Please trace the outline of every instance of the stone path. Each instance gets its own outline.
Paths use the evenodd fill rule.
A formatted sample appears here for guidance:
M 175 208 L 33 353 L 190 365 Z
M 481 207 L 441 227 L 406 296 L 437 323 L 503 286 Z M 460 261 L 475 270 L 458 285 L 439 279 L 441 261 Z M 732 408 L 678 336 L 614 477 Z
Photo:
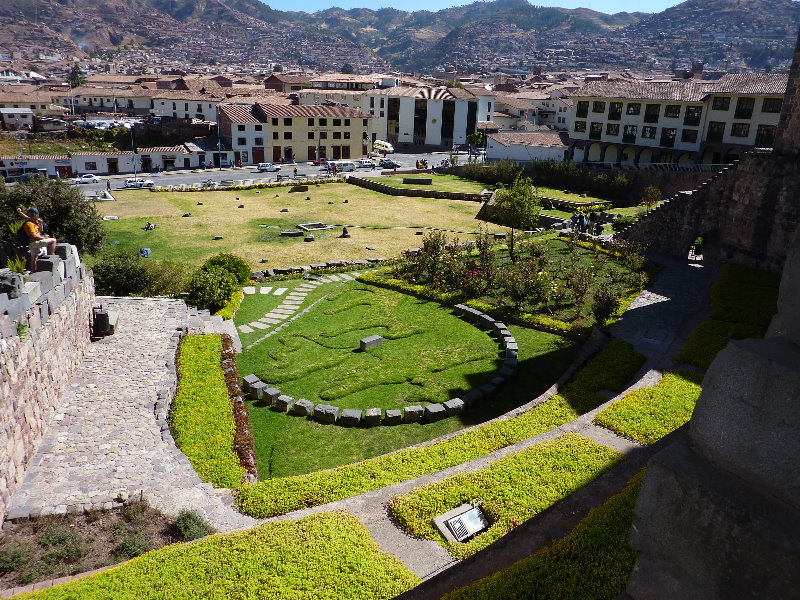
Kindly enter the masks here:
M 170 515 L 176 515 L 183 507 L 197 510 L 219 530 L 232 530 L 255 524 L 255 520 L 237 513 L 229 506 L 230 498 L 201 482 L 184 455 L 174 445 L 168 435 L 165 440 L 155 411 L 159 396 L 171 395 L 175 385 L 174 370 L 170 373 L 181 330 L 186 329 L 189 321 L 188 310 L 182 301 L 147 298 L 98 298 L 98 302 L 120 313 L 117 333 L 91 344 L 58 411 L 52 419 L 35 455 L 30 462 L 23 481 L 12 496 L 7 515 L 9 519 L 38 514 L 77 512 L 90 508 L 110 508 L 124 498 L 133 498 L 142 494 L 155 507 Z

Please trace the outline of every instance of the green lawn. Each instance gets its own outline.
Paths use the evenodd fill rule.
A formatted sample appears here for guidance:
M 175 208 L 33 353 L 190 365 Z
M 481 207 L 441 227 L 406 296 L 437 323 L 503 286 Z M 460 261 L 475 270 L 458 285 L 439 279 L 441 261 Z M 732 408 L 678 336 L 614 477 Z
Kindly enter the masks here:
M 419 173 L 421 174 L 403 175 L 385 175 L 377 177 L 366 177 L 364 178 L 395 187 L 401 188 L 418 189 L 427 189 L 454 192 L 479 193 L 488 186 L 479 182 L 449 174 L 431 174 Z M 410 184 L 406 184 L 402 182 L 405 177 L 423 178 L 428 177 L 432 178 L 432 185 Z
M 589 195 L 585 197 L 581 197 L 581 192 L 576 190 L 566 193 L 561 189 L 557 189 L 539 185 L 535 185 L 537 195 L 562 200 L 584 204 L 592 204 L 606 201 L 606 199 Z
M 273 600 L 323 599 L 336 600 L 368 600 L 389 599 L 418 585 L 422 581 L 397 560 L 381 551 L 361 522 L 347 513 L 322 513 L 299 520 L 271 523 L 237 533 L 216 535 L 190 544 L 176 544 L 150 552 L 112 569 L 48 589 L 29 593 L 25 597 L 46 600 L 69 599 L 96 600 L 102 599 L 135 600 L 162 598 L 193 600 L 200 598 L 235 598 L 241 600 L 269 598 Z

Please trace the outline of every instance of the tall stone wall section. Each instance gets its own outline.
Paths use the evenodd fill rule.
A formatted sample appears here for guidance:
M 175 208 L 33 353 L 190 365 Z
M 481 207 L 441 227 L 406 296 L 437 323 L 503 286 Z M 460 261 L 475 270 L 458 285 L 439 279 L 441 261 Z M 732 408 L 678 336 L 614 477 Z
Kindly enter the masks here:
M 4 514 L 11 495 L 23 476 L 26 465 L 34 454 L 49 420 L 56 411 L 90 340 L 90 318 L 95 299 L 93 280 L 85 274 L 83 264 L 54 289 L 58 298 L 63 293 L 63 299 L 56 306 L 52 301 L 53 296 L 42 298 L 17 319 L 26 327 L 21 338 L 17 333 L 23 330 L 13 327 L 13 334 L 0 337 L 0 521 Z M 0 319 L 9 319 L 9 315 L 0 315 Z M 41 304 L 49 304 L 44 311 Z
M 780 120 L 776 133 L 774 149 L 777 153 L 795 155 L 800 154 L 800 35 L 799 35 L 791 67 Z

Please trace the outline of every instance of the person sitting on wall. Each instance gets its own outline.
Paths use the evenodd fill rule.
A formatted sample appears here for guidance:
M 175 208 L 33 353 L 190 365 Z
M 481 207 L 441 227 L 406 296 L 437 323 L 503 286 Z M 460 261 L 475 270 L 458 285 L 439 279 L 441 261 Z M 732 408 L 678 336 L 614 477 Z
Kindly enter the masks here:
M 23 227 L 24 231 L 28 238 L 30 255 L 30 266 L 32 272 L 36 272 L 39 252 L 43 249 L 46 249 L 46 255 L 54 255 L 57 242 L 55 238 L 44 236 L 44 222 L 40 217 L 38 209 L 34 207 L 30 207 L 27 211 L 23 212 L 21 208 L 17 209 L 19 215 L 25 219 Z

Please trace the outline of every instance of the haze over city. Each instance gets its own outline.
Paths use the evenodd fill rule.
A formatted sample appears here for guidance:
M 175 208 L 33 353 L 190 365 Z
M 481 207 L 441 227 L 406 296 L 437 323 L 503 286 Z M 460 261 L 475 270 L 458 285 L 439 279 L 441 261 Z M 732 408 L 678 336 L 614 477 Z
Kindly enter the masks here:
M 455 6 L 462 6 L 470 3 L 447 0 L 407 0 L 401 3 L 390 0 L 380 0 L 373 2 L 362 0 L 306 0 L 288 7 L 282 3 L 264 2 L 272 8 L 278 10 L 296 10 L 310 13 L 335 7 L 346 9 L 361 8 L 367 8 L 375 10 L 381 8 L 394 8 L 399 10 L 412 11 L 421 10 L 436 11 Z M 609 14 L 621 12 L 639 12 L 656 13 L 679 4 L 679 0 L 656 0 L 645 3 L 634 0 L 560 0 L 544 2 L 539 1 L 531 4 L 538 6 L 547 6 L 569 8 L 586 8 Z

